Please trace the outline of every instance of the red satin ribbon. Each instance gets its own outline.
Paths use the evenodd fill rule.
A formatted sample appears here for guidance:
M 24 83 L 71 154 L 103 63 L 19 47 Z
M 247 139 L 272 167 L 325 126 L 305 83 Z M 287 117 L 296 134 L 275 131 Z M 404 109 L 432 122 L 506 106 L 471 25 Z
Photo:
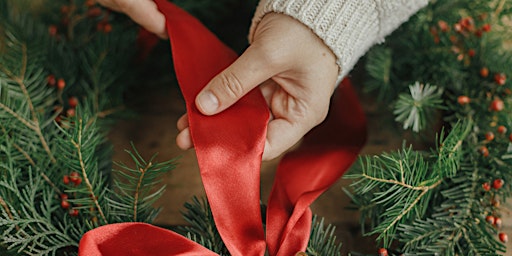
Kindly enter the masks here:
M 363 112 L 347 79 L 338 89 L 339 105 L 332 108 L 327 121 L 309 133 L 300 149 L 285 156 L 278 167 L 274 185 L 270 196 L 267 213 L 267 234 L 265 238 L 261 221 L 260 204 L 260 166 L 269 115 L 266 103 L 258 89 L 253 90 L 229 109 L 215 116 L 206 117 L 198 111 L 194 104 L 196 95 L 211 79 L 235 60 L 237 55 L 221 42 L 196 19 L 174 5 L 164 0 L 155 0 L 160 10 L 166 17 L 175 70 L 187 105 L 191 134 L 195 147 L 204 186 L 217 228 L 231 255 L 263 256 L 268 246 L 269 255 L 289 256 L 306 249 L 310 233 L 312 214 L 308 206 L 337 180 L 354 161 L 366 138 L 366 126 Z M 217 255 L 205 248 L 171 231 L 140 223 L 123 223 L 103 226 L 87 232 L 80 241 L 79 255 Z

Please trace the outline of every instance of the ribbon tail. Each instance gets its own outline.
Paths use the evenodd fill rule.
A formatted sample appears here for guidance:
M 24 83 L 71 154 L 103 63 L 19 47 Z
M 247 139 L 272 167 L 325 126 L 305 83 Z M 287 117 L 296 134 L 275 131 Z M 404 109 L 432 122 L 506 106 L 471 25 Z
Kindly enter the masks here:
M 270 255 L 293 255 L 299 251 L 305 251 L 311 231 L 311 212 L 308 206 L 338 180 L 352 164 L 356 159 L 360 150 L 366 141 L 366 122 L 363 111 L 358 101 L 357 96 L 348 80 L 344 80 L 343 84 L 338 87 L 338 91 L 334 97 L 329 115 L 325 122 L 311 131 L 305 138 L 301 146 L 297 151 L 291 152 L 285 156 L 278 167 L 275 180 L 269 201 L 267 216 L 267 238 Z

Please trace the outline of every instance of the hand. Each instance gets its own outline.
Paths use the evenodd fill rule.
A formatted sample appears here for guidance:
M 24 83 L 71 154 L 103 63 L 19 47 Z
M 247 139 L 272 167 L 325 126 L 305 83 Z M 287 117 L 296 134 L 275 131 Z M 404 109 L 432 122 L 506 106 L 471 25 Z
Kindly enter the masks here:
M 207 85 L 198 95 L 195 102 L 200 112 L 206 115 L 214 115 L 226 109 L 255 87 L 259 86 L 266 100 L 271 112 L 271 119 L 268 125 L 267 136 L 262 160 L 269 160 L 277 157 L 296 143 L 310 130 L 324 120 L 328 111 L 330 98 L 334 90 L 338 72 L 335 56 L 325 44 L 308 28 L 296 20 L 288 16 L 275 13 L 265 15 L 256 29 L 253 42 L 247 50 L 230 66 L 210 81 Z M 193 146 L 190 135 L 187 114 L 179 119 L 177 124 L 180 131 L 176 140 L 179 147 L 186 150 Z
M 165 18 L 163 14 L 159 12 L 156 4 L 151 0 L 97 0 L 100 4 L 115 11 L 122 12 L 126 14 L 133 20 L 140 25 L 149 31 L 154 33 L 161 38 L 167 38 L 165 23 Z

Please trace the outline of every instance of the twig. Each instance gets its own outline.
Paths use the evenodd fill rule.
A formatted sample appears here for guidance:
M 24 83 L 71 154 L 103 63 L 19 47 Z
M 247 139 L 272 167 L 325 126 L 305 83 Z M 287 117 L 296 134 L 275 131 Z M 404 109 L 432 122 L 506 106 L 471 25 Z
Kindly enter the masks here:
M 81 169 L 83 178 L 86 184 L 90 194 L 97 208 L 99 213 L 105 224 L 109 224 L 104 214 L 94 193 L 92 184 L 90 182 L 87 175 L 85 165 L 83 158 L 81 149 L 82 137 L 82 119 L 79 119 L 78 143 L 71 139 L 72 144 L 76 147 L 79 159 Z
M 47 176 L 43 173 L 41 173 L 41 175 L 45 181 L 51 185 L 56 191 L 59 195 L 62 195 L 63 194 L 61 190 L 50 180 L 48 176 Z
M 501 0 L 496 9 L 495 13 L 494 13 L 496 17 L 501 13 L 504 7 L 506 0 Z
M 12 109 L 1 103 L 0 104 L 0 108 L 1 108 L 5 111 L 10 114 L 15 118 L 26 126 L 30 129 L 32 130 L 36 130 L 36 127 L 27 120 L 20 116 L 14 111 Z
M 413 209 L 413 208 L 421 199 L 429 190 L 430 189 L 426 189 L 422 191 L 422 192 L 411 204 L 407 209 L 397 216 L 393 222 L 388 225 L 383 231 L 382 233 L 385 233 L 393 226 L 399 221 L 408 213 Z M 440 182 L 443 180 L 440 180 L 431 186 L 427 187 L 428 188 L 433 188 L 437 186 L 442 183 Z
M 0 204 L 4 209 L 9 217 L 9 219 L 14 220 L 14 217 L 11 212 L 9 208 L 6 203 L 0 195 Z
M 414 186 L 401 182 L 394 180 L 390 180 L 382 179 L 370 176 L 366 174 L 362 174 L 363 177 L 367 179 L 379 182 L 392 184 L 399 185 L 412 190 L 425 191 L 427 191 L 438 186 L 441 182 L 441 180 L 440 180 L 433 184 L 429 186 Z
M 23 155 L 29 162 L 34 168 L 36 165 L 35 163 L 28 153 L 25 151 L 19 146 L 15 143 L 13 143 L 13 145 L 19 152 L 23 154 Z
M 152 164 L 150 161 L 144 169 L 140 168 L 139 169 L 141 173 L 141 176 L 139 177 L 139 181 L 138 181 L 134 197 L 134 208 L 133 221 L 137 221 L 137 220 L 138 200 L 140 188 L 141 188 L 143 178 L 148 169 L 152 166 Z

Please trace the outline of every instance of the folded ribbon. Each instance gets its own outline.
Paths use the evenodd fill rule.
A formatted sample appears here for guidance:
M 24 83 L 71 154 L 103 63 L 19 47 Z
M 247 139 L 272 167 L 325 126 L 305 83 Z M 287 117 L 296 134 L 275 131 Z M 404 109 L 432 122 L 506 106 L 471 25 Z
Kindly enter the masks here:
M 195 18 L 166 0 L 155 0 L 161 12 L 165 15 L 176 75 L 186 102 L 191 134 L 194 144 L 204 186 L 217 228 L 231 255 L 263 256 L 268 248 L 269 255 L 288 256 L 306 250 L 310 233 L 312 213 L 308 206 L 344 173 L 354 161 L 366 138 L 366 125 L 363 112 L 348 79 L 339 86 L 335 103 L 326 121 L 307 135 L 299 149 L 286 155 L 279 164 L 269 201 L 267 213 L 266 238 L 263 230 L 260 206 L 260 168 L 269 114 L 267 105 L 258 88 L 253 90 L 230 108 L 217 115 L 207 117 L 201 114 L 194 104 L 196 95 L 211 79 L 234 61 L 237 55 L 220 41 Z M 110 255 L 217 255 L 202 246 L 171 231 L 141 223 L 122 223 L 102 226 L 86 233 L 80 241 L 79 256 Z

